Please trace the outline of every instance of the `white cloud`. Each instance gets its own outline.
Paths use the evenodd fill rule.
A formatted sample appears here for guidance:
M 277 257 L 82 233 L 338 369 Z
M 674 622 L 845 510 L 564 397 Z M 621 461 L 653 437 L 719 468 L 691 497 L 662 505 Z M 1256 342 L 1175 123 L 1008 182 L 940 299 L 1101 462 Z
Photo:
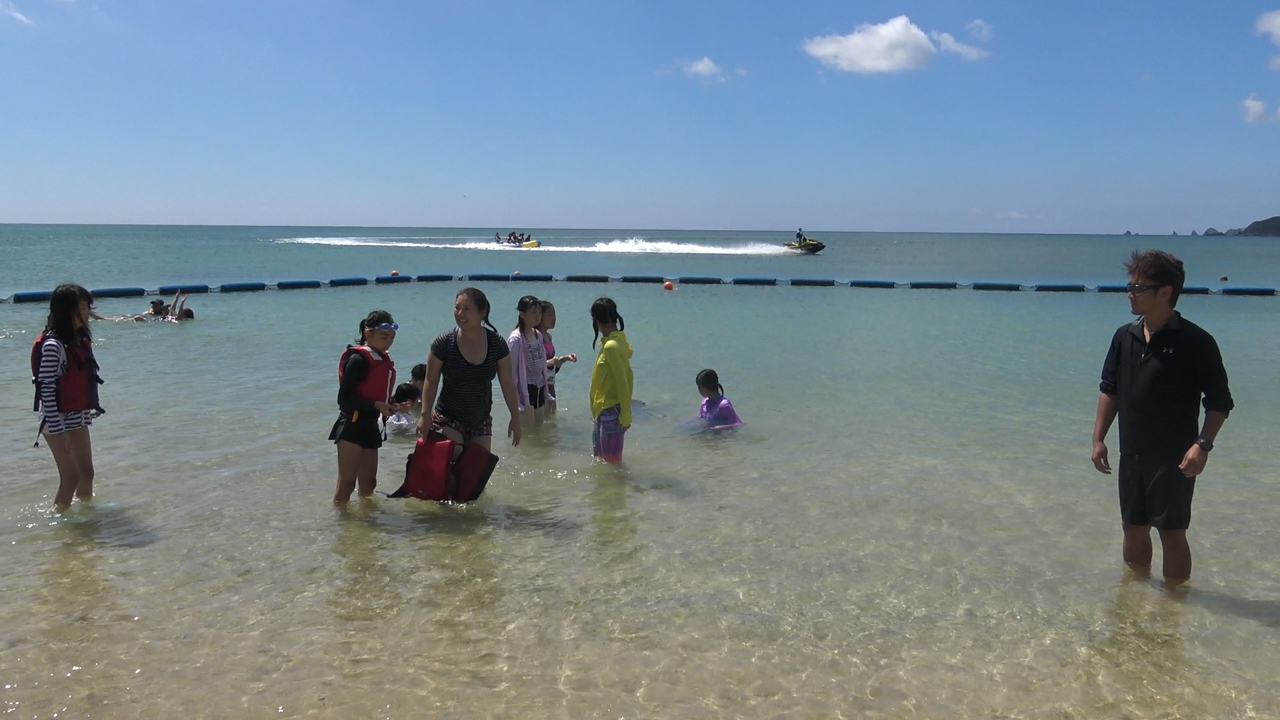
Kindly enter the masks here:
M 1011 219 L 1027 219 L 1026 215 L 1016 211 L 1008 211 L 1004 216 Z
M 31 20 L 17 10 L 13 4 L 7 0 L 0 0 L 0 13 L 7 15 L 24 24 L 29 25 L 34 24 Z
M 1280 48 L 1280 10 L 1265 13 L 1258 18 L 1255 24 L 1256 34 L 1261 35 L 1269 35 L 1272 43 Z M 1280 56 L 1270 58 L 1268 66 L 1271 70 L 1280 71 Z
M 1257 35 L 1270 35 L 1272 43 L 1280 47 L 1280 10 L 1277 10 L 1262 14 L 1257 20 L 1255 26 Z
M 1269 122 L 1271 119 L 1268 114 L 1265 107 L 1265 103 L 1252 94 L 1242 102 L 1242 107 L 1244 114 L 1244 120 L 1248 123 L 1260 124 Z
M 724 82 L 725 78 L 723 70 L 719 67 L 708 57 L 704 57 L 698 60 L 684 64 L 683 69 L 687 76 L 701 80 L 704 84 L 714 82 Z
M 966 27 L 972 38 L 980 42 L 987 42 L 992 38 L 994 33 L 993 28 L 990 24 L 980 19 L 976 19 L 970 23 Z
M 918 69 L 927 65 L 937 52 L 926 34 L 903 14 L 879 25 L 866 24 L 858 25 L 850 35 L 829 35 L 805 40 L 803 48 L 809 54 L 834 69 L 868 75 Z
M 963 44 L 955 40 L 953 36 L 947 33 L 932 32 L 931 34 L 934 40 L 938 42 L 941 50 L 958 54 L 965 59 L 971 61 L 975 61 L 991 55 L 989 52 L 980 48 Z

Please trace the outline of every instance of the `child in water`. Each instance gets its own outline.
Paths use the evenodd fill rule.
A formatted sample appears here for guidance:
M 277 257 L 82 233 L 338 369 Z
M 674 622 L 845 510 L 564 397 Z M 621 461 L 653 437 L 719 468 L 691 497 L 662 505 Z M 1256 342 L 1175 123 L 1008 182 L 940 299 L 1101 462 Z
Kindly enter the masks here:
M 700 394 L 704 398 L 700 406 L 699 418 L 711 429 L 739 426 L 743 424 L 736 412 L 730 400 L 724 396 L 724 391 L 721 385 L 716 371 L 709 369 L 704 369 L 696 375 L 695 382 Z
M 550 331 L 556 327 L 556 314 L 554 306 L 550 301 L 541 300 L 542 317 L 537 329 L 542 335 L 547 367 L 546 390 L 547 394 L 546 415 L 555 415 L 557 408 L 557 400 L 555 390 L 555 379 L 560 369 L 565 362 L 577 362 L 576 352 L 561 356 L 556 356 L 556 351 Z
M 630 364 L 633 351 L 623 331 L 624 321 L 611 298 L 599 298 L 593 304 L 590 311 L 593 323 L 593 348 L 599 336 L 603 338 L 592 372 L 590 395 L 593 424 L 593 455 L 609 463 L 621 462 L 624 434 L 631 424 L 632 418 L 631 410 L 633 385 L 633 375 Z
M 331 431 L 330 438 L 337 445 L 338 463 L 338 480 L 333 501 L 335 505 L 344 506 L 358 486 L 360 497 L 371 497 L 376 486 L 378 451 L 383 441 L 383 433 L 379 418 L 389 418 L 398 408 L 391 402 L 396 375 L 393 361 L 388 352 L 395 339 L 398 326 L 388 311 L 376 310 L 360 321 L 357 345 L 347 347 L 340 359 L 338 402 L 340 414 Z
M 524 296 L 518 301 L 517 309 L 519 314 L 517 325 L 508 337 L 508 344 L 511 360 L 512 377 L 515 382 L 522 421 L 525 426 L 541 424 L 544 418 L 547 395 L 547 360 L 542 335 L 537 329 L 542 317 L 541 303 L 535 296 Z
M 394 404 L 398 409 L 392 416 L 386 419 L 385 424 L 388 433 L 399 435 L 413 435 L 416 431 L 416 424 L 417 420 L 412 414 L 413 407 L 421 397 L 421 390 L 415 383 L 403 383 L 397 386 L 392 399 Z

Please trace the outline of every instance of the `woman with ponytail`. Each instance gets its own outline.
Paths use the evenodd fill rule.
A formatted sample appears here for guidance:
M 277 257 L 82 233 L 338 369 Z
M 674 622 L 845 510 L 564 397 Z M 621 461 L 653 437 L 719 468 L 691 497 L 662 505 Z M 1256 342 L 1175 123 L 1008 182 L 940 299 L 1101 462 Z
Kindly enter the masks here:
M 590 311 L 593 323 L 593 349 L 598 338 L 603 337 L 592 373 L 590 395 L 593 420 L 593 455 L 609 463 L 621 462 L 624 432 L 631 426 L 631 399 L 633 388 L 633 377 L 630 362 L 633 352 L 624 332 L 624 321 L 611 298 L 599 298 L 593 304 Z
M 376 310 L 360 321 L 356 345 L 349 345 L 340 358 L 338 402 L 340 414 L 331 431 L 330 438 L 337 445 L 338 461 L 338 479 L 333 502 L 339 506 L 345 505 L 358 487 L 360 497 L 371 497 L 377 484 L 378 451 L 385 438 L 379 419 L 391 416 L 398 408 L 391 400 L 396 379 L 394 363 L 388 352 L 395 339 L 398 326 L 388 311 Z
M 468 286 L 457 293 L 454 308 L 455 329 L 442 333 L 433 341 L 427 360 L 426 386 L 423 394 L 422 413 L 417 425 L 419 434 L 424 437 L 432 430 L 462 446 L 474 443 L 490 451 L 492 446 L 492 381 L 497 376 L 510 417 L 507 433 L 515 447 L 519 444 L 521 436 L 519 406 L 508 345 L 489 320 L 490 305 L 484 292 Z
M 56 512 L 65 512 L 75 497 L 87 502 L 93 495 L 94 470 L 89 429 L 93 419 L 103 412 L 98 399 L 99 367 L 94 357 L 88 322 L 92 314 L 93 298 L 89 290 L 74 284 L 62 284 L 53 291 L 45 328 L 33 345 L 31 353 L 32 381 L 35 386 L 34 409 L 40 412 L 40 429 L 54 457 L 59 475 L 59 486 L 54 502 Z

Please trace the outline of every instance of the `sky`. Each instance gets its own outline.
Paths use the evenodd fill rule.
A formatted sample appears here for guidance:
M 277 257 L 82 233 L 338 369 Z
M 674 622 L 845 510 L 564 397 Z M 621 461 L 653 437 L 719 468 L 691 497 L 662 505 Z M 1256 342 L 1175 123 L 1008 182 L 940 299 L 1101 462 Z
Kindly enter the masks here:
M 810 1 L 603 0 L 420 2 L 369 0 L 0 0 L 0 223 L 117 223 L 539 228 L 633 228 L 1058 233 L 1164 233 L 1237 227 L 1280 213 L 1280 1 L 906 0 Z

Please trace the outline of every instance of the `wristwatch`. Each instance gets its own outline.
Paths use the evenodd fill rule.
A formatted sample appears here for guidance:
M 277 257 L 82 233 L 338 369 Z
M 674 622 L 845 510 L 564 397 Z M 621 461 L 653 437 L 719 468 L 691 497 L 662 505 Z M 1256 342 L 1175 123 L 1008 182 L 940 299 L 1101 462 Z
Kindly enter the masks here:
M 1205 453 L 1213 451 L 1214 446 L 1213 442 L 1203 437 L 1196 438 L 1195 444 L 1202 448 Z

